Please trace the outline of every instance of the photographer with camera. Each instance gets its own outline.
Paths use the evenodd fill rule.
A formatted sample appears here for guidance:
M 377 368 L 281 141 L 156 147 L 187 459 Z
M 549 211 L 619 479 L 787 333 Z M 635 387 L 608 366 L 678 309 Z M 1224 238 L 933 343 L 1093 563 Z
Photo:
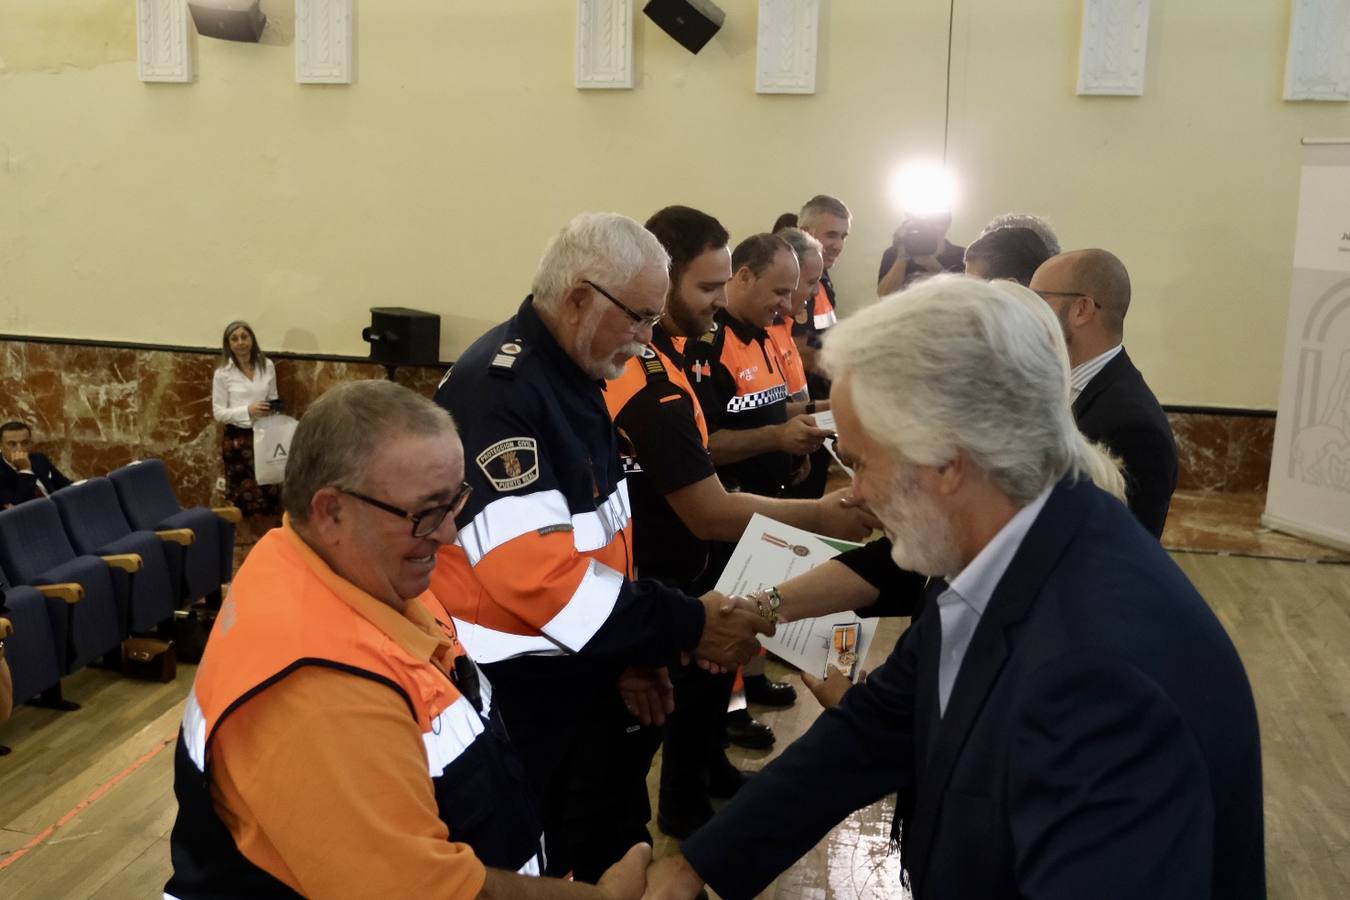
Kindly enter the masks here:
M 950 212 L 922 216 L 908 215 L 894 233 L 892 245 L 883 253 L 878 276 L 877 296 L 885 296 L 907 287 L 917 279 L 942 272 L 964 273 L 964 247 L 952 244 L 945 238 L 952 221 Z

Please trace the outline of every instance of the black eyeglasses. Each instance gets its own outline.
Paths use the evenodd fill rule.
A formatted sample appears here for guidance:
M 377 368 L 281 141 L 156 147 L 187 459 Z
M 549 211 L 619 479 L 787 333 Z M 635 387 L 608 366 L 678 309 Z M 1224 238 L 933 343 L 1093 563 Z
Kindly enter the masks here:
M 583 278 L 583 282 L 595 290 L 624 312 L 635 324 L 637 328 L 648 327 L 654 327 L 661 322 L 665 312 L 664 308 L 656 314 L 643 315 L 635 311 L 600 286 Z
M 424 538 L 434 533 L 442 524 L 447 516 L 457 516 L 464 508 L 472 492 L 472 486 L 464 481 L 450 502 L 428 508 L 418 513 L 413 513 L 393 505 L 345 488 L 337 488 L 341 493 L 351 496 L 369 505 L 397 516 L 412 521 L 412 538 Z
M 1080 297 L 1087 298 L 1096 308 L 1101 309 L 1101 304 L 1089 295 L 1082 292 L 1058 291 L 1035 290 L 1034 292 L 1043 299 L 1053 296 Z

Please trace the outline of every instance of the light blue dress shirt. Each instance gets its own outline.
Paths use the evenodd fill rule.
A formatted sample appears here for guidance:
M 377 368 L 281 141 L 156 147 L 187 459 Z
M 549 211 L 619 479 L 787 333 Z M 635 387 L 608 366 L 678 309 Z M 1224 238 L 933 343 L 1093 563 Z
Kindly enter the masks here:
M 941 622 L 941 651 L 939 667 L 939 690 L 940 710 L 943 715 L 954 684 L 974 632 L 994 591 L 1053 489 L 1052 484 L 1015 514 L 964 569 L 949 582 L 949 587 L 936 599 Z

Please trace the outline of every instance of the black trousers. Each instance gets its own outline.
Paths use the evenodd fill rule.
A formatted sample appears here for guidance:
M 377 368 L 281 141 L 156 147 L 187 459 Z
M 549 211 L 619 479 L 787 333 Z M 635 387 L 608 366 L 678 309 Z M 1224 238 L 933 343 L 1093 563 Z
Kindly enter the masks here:
M 570 873 L 579 881 L 593 883 L 635 843 L 652 841 L 647 825 L 652 816 L 645 779 L 662 735 L 661 728 L 641 726 L 626 710 L 616 686 L 620 668 L 596 665 L 574 657 L 524 657 L 482 666 L 492 686 L 492 701 L 501 713 L 512 742 L 523 763 L 544 819 L 547 875 L 559 877 Z
M 675 712 L 667 718 L 663 746 L 659 801 L 662 814 L 710 814 L 709 781 L 712 763 L 723 753 L 722 743 L 726 711 L 735 681 L 735 672 L 714 676 L 695 665 L 688 665 L 671 674 L 675 689 Z

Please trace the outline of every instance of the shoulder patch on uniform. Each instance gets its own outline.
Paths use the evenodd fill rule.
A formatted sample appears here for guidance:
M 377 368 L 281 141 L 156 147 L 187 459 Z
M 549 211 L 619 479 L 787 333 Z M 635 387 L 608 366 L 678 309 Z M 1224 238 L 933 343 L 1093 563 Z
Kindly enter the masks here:
M 649 345 L 644 345 L 639 355 L 644 359 L 656 359 L 657 357 L 656 351 Z
M 508 340 L 501 345 L 491 361 L 489 367 L 490 371 L 501 373 L 510 373 L 526 351 L 525 345 L 520 340 Z
M 536 441 L 532 438 L 522 437 L 512 437 L 498 442 L 487 448 L 476 457 L 476 463 L 493 486 L 499 491 L 511 491 L 538 481 L 539 471 Z

